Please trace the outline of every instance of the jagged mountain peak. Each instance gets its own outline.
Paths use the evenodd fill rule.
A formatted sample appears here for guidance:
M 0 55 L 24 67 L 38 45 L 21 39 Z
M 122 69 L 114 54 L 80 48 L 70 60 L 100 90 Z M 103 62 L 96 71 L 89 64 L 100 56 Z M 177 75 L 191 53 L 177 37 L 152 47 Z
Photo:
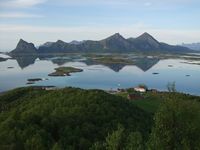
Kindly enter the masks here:
M 148 51 L 155 50 L 160 50 L 160 44 L 154 37 L 149 34 L 149 33 L 146 32 L 144 33 L 138 37 L 132 40 L 128 40 L 131 42 L 135 45 L 137 49 L 144 50 L 150 50 Z
M 26 40 L 20 39 L 19 42 L 20 43 L 24 42 L 25 43 L 26 42 L 27 43 L 29 42 L 24 41 Z
M 36 53 L 37 49 L 35 47 L 33 43 L 29 43 L 25 41 L 22 39 L 20 39 L 16 47 L 12 52 L 11 50 L 11 54 L 16 54 L 20 53 L 27 54 L 31 54 Z
M 111 36 L 120 37 L 121 37 L 120 33 L 115 33 L 115 34 Z
M 56 43 L 67 43 L 61 40 L 57 40 Z
M 115 34 L 107 38 L 108 39 L 124 39 L 124 37 L 118 33 L 115 33 Z
M 144 36 L 148 36 L 152 37 L 149 33 L 145 32 L 141 35 Z
M 150 40 L 150 39 L 155 41 L 158 42 L 153 36 L 146 32 L 144 33 L 137 38 L 135 39 L 146 40 Z
M 17 45 L 17 46 L 24 45 L 29 45 L 27 44 L 32 45 L 34 46 L 34 44 L 32 43 L 30 43 L 22 39 L 20 39 Z
M 32 43 L 30 43 L 22 39 L 20 39 L 17 45 L 17 47 L 24 46 L 30 46 L 34 47 L 34 44 Z
M 115 34 L 105 39 L 100 41 L 100 43 L 103 47 L 104 51 L 106 49 L 108 51 L 113 51 L 120 52 L 124 51 L 133 50 L 134 48 L 134 46 L 130 44 L 128 40 L 123 37 L 123 36 L 118 33 L 115 33 Z

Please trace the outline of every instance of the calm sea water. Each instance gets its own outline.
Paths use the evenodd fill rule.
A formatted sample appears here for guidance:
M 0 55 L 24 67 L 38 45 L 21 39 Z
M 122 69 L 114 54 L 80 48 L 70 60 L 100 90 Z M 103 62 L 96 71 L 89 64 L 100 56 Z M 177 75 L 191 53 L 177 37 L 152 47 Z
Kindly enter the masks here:
M 33 78 L 46 78 L 49 80 L 40 81 L 35 83 L 34 85 L 47 86 L 68 87 L 66 86 L 78 87 L 88 89 L 101 89 L 108 90 L 120 88 L 127 88 L 136 86 L 139 84 L 146 84 L 149 88 L 153 88 L 161 90 L 167 90 L 167 84 L 170 82 L 175 82 L 177 91 L 196 95 L 200 95 L 200 65 L 183 63 L 184 62 L 191 62 L 184 59 L 177 58 L 169 59 L 164 59 L 149 57 L 150 56 L 140 57 L 134 56 L 132 59 L 136 60 L 134 65 L 113 64 L 102 64 L 94 63 L 90 61 L 84 57 L 77 55 L 79 56 L 49 57 L 36 58 L 30 57 L 21 57 L 9 59 L 6 61 L 0 62 L 0 92 L 6 91 L 15 88 L 25 86 L 31 86 L 26 84 L 28 79 Z M 60 66 L 70 66 L 80 68 L 84 70 L 83 72 L 70 74 L 72 76 L 58 77 L 49 77 L 48 74 L 53 72 L 55 68 Z M 7 57 L 6 55 L 0 55 L 0 57 Z

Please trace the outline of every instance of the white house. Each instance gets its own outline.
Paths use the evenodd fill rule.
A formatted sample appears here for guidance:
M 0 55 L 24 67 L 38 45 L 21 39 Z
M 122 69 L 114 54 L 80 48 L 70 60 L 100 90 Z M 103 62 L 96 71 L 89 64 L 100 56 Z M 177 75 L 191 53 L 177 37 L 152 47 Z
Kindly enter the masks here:
M 135 87 L 134 90 L 138 92 L 142 92 L 142 93 L 146 92 L 146 89 L 142 87 Z

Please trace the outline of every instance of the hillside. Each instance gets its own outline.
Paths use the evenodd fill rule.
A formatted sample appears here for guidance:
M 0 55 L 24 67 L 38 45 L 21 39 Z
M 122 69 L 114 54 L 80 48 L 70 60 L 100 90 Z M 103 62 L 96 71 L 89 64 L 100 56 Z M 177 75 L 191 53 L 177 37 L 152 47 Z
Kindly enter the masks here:
M 9 149 L 16 150 L 56 150 L 69 149 L 73 150 L 77 149 L 84 150 L 118 150 L 125 149 L 129 150 L 136 149 L 152 149 L 150 150 L 159 149 L 198 149 L 200 146 L 199 139 L 200 141 L 200 97 L 178 93 L 158 92 L 148 92 L 142 95 L 142 99 L 133 101 L 126 98 L 128 93 L 132 91 L 119 93 L 116 95 L 112 95 L 100 90 L 85 90 L 73 88 L 68 88 L 49 91 L 34 87 L 21 88 L 6 92 L 0 95 L 0 149 L 5 150 Z
M 119 124 L 126 128 L 126 131 L 140 131 L 145 138 L 150 132 L 152 115 L 149 114 L 141 109 L 130 103 L 125 99 L 118 96 L 111 95 L 99 90 L 86 90 L 70 88 L 66 88 L 61 90 L 49 91 L 39 89 L 27 88 L 22 88 L 13 90 L 3 94 L 0 98 L 1 113 L 0 114 L 0 149 L 21 149 L 19 150 L 28 149 L 51 149 L 56 146 L 58 146 L 62 149 L 87 149 L 92 146 L 92 144 L 98 141 L 103 141 L 107 134 L 117 128 Z
M 87 40 L 79 42 L 71 42 L 69 43 L 59 40 L 55 42 L 47 42 L 42 45 L 37 49 L 35 48 L 33 44 L 20 40 L 15 50 L 11 51 L 11 54 L 19 54 L 24 53 L 28 54 L 33 53 L 41 54 L 48 53 L 84 53 L 120 53 L 141 52 L 150 52 L 177 53 L 181 53 L 194 52 L 188 48 L 181 46 L 175 46 L 164 43 L 157 41 L 154 37 L 147 33 L 145 33 L 136 38 L 130 38 L 126 39 L 121 35 L 118 33 L 115 34 L 105 39 L 98 41 Z

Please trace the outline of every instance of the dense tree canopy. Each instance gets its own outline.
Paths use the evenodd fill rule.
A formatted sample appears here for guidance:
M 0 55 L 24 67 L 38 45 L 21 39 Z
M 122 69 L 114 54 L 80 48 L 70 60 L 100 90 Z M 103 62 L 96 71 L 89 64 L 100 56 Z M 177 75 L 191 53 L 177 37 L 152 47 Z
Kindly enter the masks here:
M 111 95 L 99 90 L 84 90 L 71 88 L 67 88 L 60 90 L 48 91 L 30 88 L 21 88 L 6 93 L 0 97 L 1 112 L 0 115 L 0 149 L 21 149 L 19 150 L 28 149 L 28 150 L 35 149 L 41 150 L 50 149 L 88 149 L 96 142 L 103 141 L 110 132 L 117 128 L 118 124 L 121 124 L 127 132 L 134 131 L 140 131 L 142 135 L 147 136 L 151 127 L 151 115 L 135 106 L 122 97 Z
M 148 149 L 157 150 L 176 150 L 189 149 L 200 150 L 200 108 L 199 97 L 174 92 L 146 93 L 142 95 L 144 99 L 135 102 L 126 99 L 124 95 L 112 95 L 100 90 L 85 90 L 73 88 L 68 88 L 57 90 L 48 91 L 36 88 L 20 88 L 5 93 L 0 96 L 0 150 L 46 150 L 80 149 L 101 150 L 143 150 Z M 153 107 L 149 104 L 153 103 Z
M 165 101 L 162 105 L 159 110 L 156 114 L 154 118 L 155 118 L 155 125 L 152 131 L 151 136 L 149 142 L 150 149 L 154 150 L 155 148 L 158 149 L 163 149 L 172 150 L 174 149 L 179 150 L 200 149 L 200 106 L 199 102 L 187 100 L 173 99 L 173 98 Z

